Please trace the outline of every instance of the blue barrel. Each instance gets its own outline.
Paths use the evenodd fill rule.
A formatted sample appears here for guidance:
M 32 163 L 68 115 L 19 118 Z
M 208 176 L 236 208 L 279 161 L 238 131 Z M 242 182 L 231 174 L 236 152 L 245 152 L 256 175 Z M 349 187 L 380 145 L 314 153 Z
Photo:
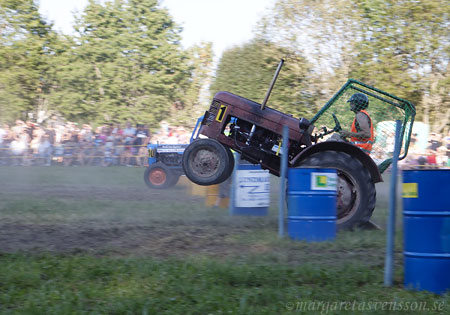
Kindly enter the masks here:
M 267 216 L 270 203 L 270 176 L 268 171 L 263 171 L 260 165 L 244 164 L 241 162 L 235 166 L 235 168 L 232 188 L 233 192 L 230 204 L 229 213 L 231 215 L 262 216 Z M 239 159 L 237 157 L 236 162 L 238 163 Z
M 336 235 L 336 226 L 337 186 L 337 173 L 335 169 L 301 168 L 290 168 L 288 171 L 287 205 L 288 209 L 288 234 L 290 238 L 295 240 L 316 241 L 327 241 L 335 239 Z
M 148 153 L 148 164 L 149 166 L 154 163 L 156 163 L 156 156 L 157 148 L 157 144 L 149 144 L 147 145 Z
M 404 257 L 404 281 L 405 287 L 420 290 L 425 290 L 440 294 L 450 289 L 450 170 L 403 170 L 403 191 Z

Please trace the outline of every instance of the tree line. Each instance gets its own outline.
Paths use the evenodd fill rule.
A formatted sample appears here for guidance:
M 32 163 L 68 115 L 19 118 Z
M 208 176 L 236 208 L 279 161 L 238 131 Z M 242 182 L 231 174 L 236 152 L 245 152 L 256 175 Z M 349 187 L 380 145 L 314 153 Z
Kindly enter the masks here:
M 153 125 L 171 116 L 176 109 L 181 124 L 190 122 L 191 115 L 195 116 L 198 96 L 203 82 L 209 74 L 209 69 L 212 63 L 212 44 L 199 45 L 189 49 L 182 49 L 180 42 L 181 27 L 177 26 L 166 10 L 160 7 L 157 0 L 119 0 L 102 3 L 91 0 L 81 15 L 77 17 L 73 35 L 65 35 L 55 32 L 52 24 L 40 16 L 37 3 L 32 0 L 0 0 L 1 41 L 0 52 L 0 116 L 3 121 L 19 118 L 28 119 L 27 115 L 34 115 L 34 119 L 42 120 L 49 116 L 60 115 L 68 120 L 98 124 L 129 121 L 146 123 Z
M 164 119 L 183 125 L 191 125 L 208 106 L 210 96 L 221 89 L 261 102 L 280 59 L 287 60 L 270 99 L 270 106 L 299 117 L 311 118 L 348 78 L 353 78 L 411 101 L 416 105 L 419 119 L 431 125 L 433 131 L 441 132 L 449 128 L 450 116 L 449 74 L 450 38 L 448 34 L 450 6 L 447 1 L 437 0 L 277 0 L 260 21 L 251 41 L 225 51 L 212 75 L 213 59 L 211 42 L 185 49 L 180 45 L 182 30 L 157 0 L 118 0 L 102 2 L 91 0 L 76 20 L 73 34 L 65 35 L 55 31 L 52 24 L 39 14 L 37 1 L 29 0 L 0 0 L 0 121 L 5 122 L 18 118 L 42 120 L 52 115 L 59 115 L 67 120 L 97 124 L 131 121 L 148 123 L 152 127 Z M 205 86 L 209 89 L 205 96 Z
M 282 71 L 270 101 L 271 106 L 301 117 L 311 118 L 350 77 L 405 99 L 416 105 L 417 119 L 430 125 L 434 132 L 443 132 L 450 128 L 450 38 L 449 34 L 450 20 L 450 2 L 441 0 L 277 0 L 272 8 L 262 19 L 252 41 L 224 52 L 212 90 L 231 90 L 250 98 L 261 101 L 270 81 L 269 75 L 274 72 L 279 58 L 286 58 L 287 69 Z M 262 77 L 265 82 L 261 84 Z

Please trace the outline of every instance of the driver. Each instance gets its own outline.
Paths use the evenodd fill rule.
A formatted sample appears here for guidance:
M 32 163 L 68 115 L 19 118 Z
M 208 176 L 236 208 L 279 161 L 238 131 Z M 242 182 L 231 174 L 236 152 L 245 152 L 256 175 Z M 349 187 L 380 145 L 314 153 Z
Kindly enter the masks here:
M 356 114 L 354 120 L 352 124 L 351 131 L 341 130 L 339 133 L 343 138 L 350 137 L 350 142 L 357 146 L 368 154 L 371 152 L 374 141 L 374 131 L 372 122 L 369 113 L 365 110 L 369 104 L 369 99 L 365 94 L 361 93 L 356 93 L 351 96 L 347 102 L 350 103 L 350 110 Z

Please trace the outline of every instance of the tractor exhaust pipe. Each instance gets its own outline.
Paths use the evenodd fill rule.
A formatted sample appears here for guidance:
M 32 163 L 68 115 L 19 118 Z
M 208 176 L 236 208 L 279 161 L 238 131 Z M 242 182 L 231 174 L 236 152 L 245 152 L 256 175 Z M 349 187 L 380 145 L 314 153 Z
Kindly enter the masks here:
M 270 84 L 269 88 L 263 101 L 260 108 L 263 111 L 269 98 L 276 81 L 280 71 L 283 65 L 284 61 L 285 60 L 281 59 L 274 76 Z

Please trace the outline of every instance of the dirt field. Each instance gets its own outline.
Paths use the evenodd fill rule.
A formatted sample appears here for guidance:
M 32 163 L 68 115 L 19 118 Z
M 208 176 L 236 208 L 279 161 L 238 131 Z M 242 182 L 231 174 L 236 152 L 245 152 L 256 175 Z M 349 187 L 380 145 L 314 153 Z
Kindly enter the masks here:
M 312 261 L 327 251 L 329 255 L 328 261 L 361 259 L 369 264 L 382 264 L 382 247 L 377 241 L 385 236 L 383 231 L 359 231 L 358 235 L 364 238 L 358 242 L 354 241 L 356 233 L 348 232 L 340 233 L 341 242 L 325 246 L 313 246 L 297 242 L 279 242 L 277 235 L 277 212 L 278 196 L 276 182 L 273 189 L 272 204 L 269 216 L 261 218 L 239 217 L 229 217 L 227 209 L 216 209 L 204 207 L 204 198 L 190 195 L 186 186 L 180 185 L 168 190 L 149 190 L 141 180 L 143 169 L 115 168 L 102 169 L 88 168 L 34 168 L 0 168 L 1 179 L 0 184 L 1 217 L 0 230 L 0 252 L 45 252 L 68 253 L 86 252 L 98 255 L 110 254 L 123 255 L 149 255 L 155 257 L 210 255 L 216 257 L 233 257 L 264 254 L 266 259 L 281 260 L 285 262 Z M 351 244 L 347 248 L 342 244 Z
M 102 252 L 106 250 L 120 253 L 145 249 L 150 250 L 157 255 L 164 255 L 189 249 L 193 250 L 197 248 L 207 251 L 224 247 L 223 239 L 231 233 L 239 233 L 239 227 L 230 231 L 229 227 L 219 226 L 193 226 L 176 218 L 170 221 L 170 227 L 164 225 L 164 222 L 155 221 L 146 223 L 114 222 L 104 213 L 108 209 L 97 209 L 105 216 L 102 220 L 88 219 L 81 222 L 51 223 L 38 222 L 34 223 L 24 223 L 19 216 L 9 218 L 10 222 L 0 223 L 0 251 L 4 252 L 21 251 L 41 251 L 62 252 L 85 251 Z M 170 190 L 162 192 L 156 191 L 150 191 L 144 187 L 140 189 L 132 188 L 85 187 L 59 186 L 44 183 L 38 187 L 31 187 L 27 185 L 12 185 L 2 181 L 1 190 L 2 197 L 7 196 L 11 199 L 20 199 L 25 195 L 27 199 L 76 201 L 87 200 L 102 201 L 106 200 L 110 203 L 131 200 L 135 202 L 144 202 L 167 201 L 168 197 L 172 202 L 177 201 L 182 202 L 187 201 L 201 204 L 202 199 L 188 196 L 182 189 Z
M 95 185 L 85 183 L 61 184 L 50 181 L 41 182 L 37 185 L 19 180 L 19 176 L 9 176 L 11 180 L 6 180 L 6 174 L 0 182 L 1 199 L 4 205 L 2 211 L 3 221 L 0 225 L 0 252 L 29 251 L 70 252 L 87 251 L 96 253 L 115 252 L 119 254 L 151 252 L 154 256 L 182 255 L 188 252 L 212 252 L 221 255 L 233 250 L 224 240 L 230 235 L 236 235 L 245 231 L 245 227 L 220 226 L 215 219 L 206 224 L 201 217 L 202 225 L 184 220 L 175 214 L 170 218 L 158 219 L 157 212 L 165 209 L 157 209 L 158 204 L 188 203 L 192 206 L 203 207 L 203 198 L 189 195 L 183 186 L 178 186 L 170 190 L 160 191 L 147 189 L 142 181 L 131 187 L 127 186 L 121 187 L 105 185 L 105 182 Z M 80 219 L 68 218 L 52 218 L 53 214 L 58 214 L 57 208 L 52 215 L 45 211 L 45 203 L 52 209 L 52 202 L 75 203 L 85 201 L 92 203 L 103 203 L 104 207 L 92 207 L 89 214 L 84 213 Z M 150 217 L 145 213 L 136 213 L 136 209 L 121 208 L 129 202 L 151 205 L 148 211 L 154 211 Z M 10 202 L 14 205 L 21 204 L 22 208 L 15 213 L 4 206 Z M 89 172 L 93 169 L 66 169 L 68 177 L 72 172 Z M 123 211 L 123 215 L 130 214 L 126 220 L 117 220 L 115 215 L 119 211 Z M 51 168 L 43 169 L 29 168 L 29 173 L 53 171 Z M 26 172 L 17 168 L 2 171 L 12 174 Z M 130 174 L 139 175 L 136 169 L 131 169 Z M 39 209 L 33 208 L 33 204 L 40 204 Z

